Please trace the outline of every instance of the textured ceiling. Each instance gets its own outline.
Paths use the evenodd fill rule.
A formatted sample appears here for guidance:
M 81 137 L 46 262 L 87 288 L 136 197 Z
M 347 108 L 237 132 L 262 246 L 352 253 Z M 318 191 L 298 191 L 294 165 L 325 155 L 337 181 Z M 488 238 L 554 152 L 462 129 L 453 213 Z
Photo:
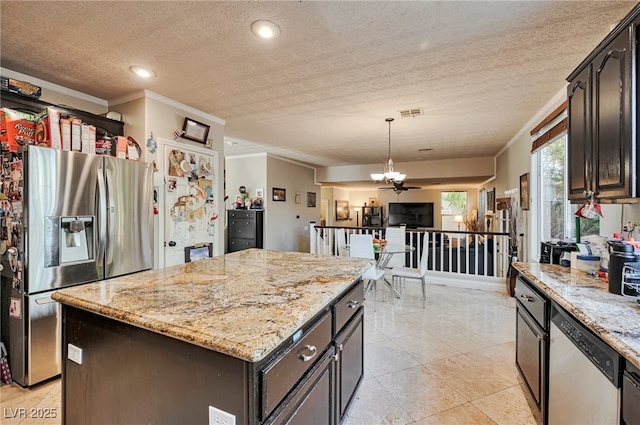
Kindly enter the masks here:
M 387 117 L 397 118 L 392 127 L 392 157 L 396 162 L 435 159 L 490 156 L 496 154 L 545 103 L 566 84 L 564 79 L 606 35 L 611 24 L 623 18 L 637 2 L 570 1 L 490 2 L 328 2 L 59 2 L 1 1 L 1 66 L 102 98 L 114 99 L 145 88 L 226 120 L 225 136 L 239 142 L 226 148 L 228 154 L 267 151 L 318 165 L 363 164 L 381 163 L 387 157 Z M 248 27 L 257 19 L 271 19 L 281 27 L 281 38 L 269 42 L 255 38 Z M 150 65 L 159 76 L 152 80 L 141 80 L 127 70 L 133 64 Z M 398 110 L 423 107 L 424 117 L 400 118 Z M 417 152 L 430 147 L 430 153 Z

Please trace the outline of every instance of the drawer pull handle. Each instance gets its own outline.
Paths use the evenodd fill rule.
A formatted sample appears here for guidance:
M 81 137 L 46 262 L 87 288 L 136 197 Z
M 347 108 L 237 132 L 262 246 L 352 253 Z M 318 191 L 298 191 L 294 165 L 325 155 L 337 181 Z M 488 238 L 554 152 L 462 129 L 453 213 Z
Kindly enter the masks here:
M 347 305 L 347 307 L 353 309 L 357 308 L 358 304 L 358 301 L 356 300 L 351 300 Z
M 520 295 L 520 298 L 528 302 L 534 302 L 534 298 L 530 296 L 526 295 L 522 294 L 524 295 Z
M 309 361 L 315 357 L 317 353 L 317 348 L 314 346 L 310 345 L 306 345 L 304 348 L 308 350 L 311 354 L 312 355 L 305 355 L 301 354 L 300 353 L 299 358 L 305 362 Z

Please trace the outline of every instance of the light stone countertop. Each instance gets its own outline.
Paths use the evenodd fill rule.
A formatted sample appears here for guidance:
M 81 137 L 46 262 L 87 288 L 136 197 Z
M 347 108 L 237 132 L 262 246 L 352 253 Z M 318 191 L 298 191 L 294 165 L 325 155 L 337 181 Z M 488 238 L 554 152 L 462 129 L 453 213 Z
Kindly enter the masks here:
M 554 301 L 570 313 L 633 364 L 640 369 L 640 308 L 635 299 L 609 293 L 607 283 L 583 272 L 558 265 L 531 263 L 514 263 L 514 267 L 535 284 Z
M 360 277 L 365 270 L 373 264 L 372 260 L 343 257 L 330 257 L 301 253 L 250 249 L 221 256 L 156 270 L 146 271 L 104 281 L 67 288 L 55 292 L 51 298 L 62 303 L 251 362 L 258 362 L 288 338 L 301 326 L 328 305 Z

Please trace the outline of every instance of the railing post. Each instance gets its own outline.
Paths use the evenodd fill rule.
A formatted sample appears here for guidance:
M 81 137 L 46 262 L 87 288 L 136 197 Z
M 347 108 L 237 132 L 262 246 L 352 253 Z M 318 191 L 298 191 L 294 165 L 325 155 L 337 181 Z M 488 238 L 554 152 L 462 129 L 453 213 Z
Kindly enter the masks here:
M 310 237 L 310 253 L 313 254 L 317 254 L 317 231 L 315 228 L 315 221 L 311 221 L 309 225 Z

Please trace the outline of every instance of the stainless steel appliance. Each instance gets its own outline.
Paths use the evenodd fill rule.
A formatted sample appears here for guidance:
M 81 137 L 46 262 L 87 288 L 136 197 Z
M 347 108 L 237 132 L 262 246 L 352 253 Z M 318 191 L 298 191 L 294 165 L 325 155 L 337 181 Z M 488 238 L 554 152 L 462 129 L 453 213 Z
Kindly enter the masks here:
M 552 308 L 549 356 L 549 410 L 548 414 L 549 424 L 603 425 L 620 423 L 620 355 L 565 311 L 554 304 Z
M 11 208 L 4 218 L 11 236 L 9 240 L 8 265 L 3 272 L 2 299 L 2 338 L 8 345 L 10 364 L 14 380 L 24 386 L 30 386 L 59 374 L 61 363 L 59 305 L 50 298 L 53 291 L 57 289 L 132 273 L 153 267 L 153 207 L 152 164 L 41 147 L 29 146 L 22 153 L 3 155 L 3 171 L 7 169 L 6 161 L 20 166 L 9 165 L 8 169 L 17 170 L 8 177 L 13 185 Z

